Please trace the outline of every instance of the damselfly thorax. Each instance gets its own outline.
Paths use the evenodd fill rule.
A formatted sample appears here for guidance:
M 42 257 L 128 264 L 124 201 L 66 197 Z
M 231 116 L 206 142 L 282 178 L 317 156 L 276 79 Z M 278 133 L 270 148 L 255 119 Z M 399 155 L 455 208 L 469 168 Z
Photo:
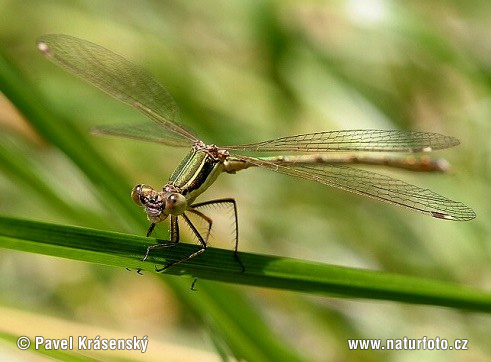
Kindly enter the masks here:
M 168 182 L 163 186 L 161 191 L 156 191 L 150 186 L 142 184 L 134 187 L 131 193 L 131 197 L 139 206 L 144 206 L 149 221 L 156 223 L 163 221 L 170 215 L 178 216 L 183 214 L 190 204 L 213 183 L 224 169 L 224 162 L 230 154 L 225 150 L 219 150 L 215 145 L 207 146 L 202 142 L 198 140 L 193 146 L 191 150 L 174 171 L 170 177 Z
M 237 211 L 235 201 L 231 199 L 214 200 L 193 205 L 194 200 L 209 187 L 210 187 L 222 172 L 234 173 L 247 163 L 239 160 L 229 159 L 229 152 L 214 145 L 206 145 L 201 141 L 196 141 L 191 149 L 171 175 L 168 182 L 158 191 L 148 185 L 142 184 L 137 185 L 132 189 L 131 196 L 134 202 L 138 205 L 144 207 L 148 220 L 152 223 L 146 235 L 150 236 L 156 224 L 167 219 L 170 215 L 171 219 L 170 241 L 165 243 L 157 244 L 148 248 L 144 260 L 148 257 L 149 250 L 164 248 L 178 244 L 179 238 L 178 216 L 183 217 L 200 241 L 202 248 L 197 252 L 178 261 L 181 262 L 197 255 L 205 250 L 212 225 L 212 220 L 197 209 L 214 204 L 231 204 L 234 210 L 236 235 L 235 240 L 236 258 L 243 270 L 243 266 L 237 255 L 238 240 Z M 205 220 L 208 224 L 208 230 L 204 238 L 184 212 L 190 212 Z
M 389 130 L 343 130 L 311 133 L 274 139 L 251 144 L 222 146 L 206 145 L 190 130 L 181 123 L 178 106 L 168 91 L 144 70 L 116 54 L 96 44 L 66 35 L 45 35 L 38 40 L 38 47 L 49 59 L 86 80 L 115 98 L 132 106 L 153 121 L 136 124 L 100 126 L 94 129 L 94 133 L 119 136 L 159 143 L 175 147 L 192 147 L 190 151 L 171 175 L 168 182 L 158 190 L 144 184 L 136 185 L 131 192 L 132 200 L 144 208 L 147 217 L 151 223 L 146 236 L 151 236 L 156 223 L 170 218 L 170 240 L 148 247 L 144 261 L 152 250 L 175 246 L 179 241 L 179 217 L 185 220 L 202 245 L 199 250 L 159 270 L 187 260 L 203 252 L 206 248 L 213 221 L 199 209 L 214 204 L 227 204 L 233 207 L 235 223 L 235 256 L 243 269 L 237 254 L 238 240 L 237 211 L 235 200 L 230 198 L 195 203 L 195 199 L 210 187 L 222 172 L 232 173 L 251 167 L 261 167 L 280 173 L 313 181 L 423 213 L 439 219 L 461 221 L 472 220 L 475 216 L 474 211 L 462 203 L 391 177 L 355 167 L 357 164 L 370 165 L 382 165 L 416 171 L 445 171 L 448 165 L 445 161 L 424 156 L 420 157 L 413 155 L 452 147 L 460 144 L 456 138 L 429 132 Z M 207 232 L 203 236 L 187 216 L 191 213 L 201 218 L 208 224 Z M 255 157 L 229 152 L 277 152 L 279 156 Z

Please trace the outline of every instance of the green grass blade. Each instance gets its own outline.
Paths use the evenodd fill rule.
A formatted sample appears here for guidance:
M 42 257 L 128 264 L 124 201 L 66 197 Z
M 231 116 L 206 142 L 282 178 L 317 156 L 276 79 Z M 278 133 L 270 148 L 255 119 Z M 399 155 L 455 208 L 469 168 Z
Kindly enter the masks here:
M 491 294 L 450 283 L 421 278 L 329 265 L 263 255 L 241 253 L 240 257 L 246 268 L 246 272 L 241 273 L 232 251 L 209 248 L 206 253 L 178 266 L 169 269 L 166 273 L 174 275 L 185 275 L 217 281 L 298 291 L 317 295 L 397 301 L 407 303 L 432 305 L 486 312 L 491 312 Z M 11 249 L 26 251 L 108 265 L 135 268 L 150 271 L 154 271 L 154 264 L 164 265 L 198 249 L 195 245 L 183 244 L 159 253 L 152 253 L 148 261 L 142 263 L 141 258 L 147 248 L 155 240 L 137 236 L 73 227 L 64 226 L 4 217 L 0 217 L 0 246 Z

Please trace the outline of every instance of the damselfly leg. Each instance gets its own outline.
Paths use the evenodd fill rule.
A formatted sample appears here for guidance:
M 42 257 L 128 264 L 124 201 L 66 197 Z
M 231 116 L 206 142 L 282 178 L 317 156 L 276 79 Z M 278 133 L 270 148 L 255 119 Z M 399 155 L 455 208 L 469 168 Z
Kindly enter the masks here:
M 147 247 L 146 253 L 142 261 L 146 260 L 151 250 L 163 249 L 175 246 L 179 243 L 179 232 L 178 217 L 171 214 L 170 223 L 170 232 L 171 240 L 167 241 Z M 147 233 L 147 237 L 150 237 L 155 227 L 155 223 L 152 223 Z
M 231 198 L 227 198 L 223 199 L 220 199 L 197 203 L 191 205 L 191 211 L 197 211 L 198 208 L 204 207 L 212 205 L 224 205 L 228 204 L 233 206 L 233 210 L 234 214 L 233 213 L 234 225 L 234 236 L 235 244 L 234 253 L 234 257 L 239 264 L 241 268 L 241 272 L 245 272 L 245 268 L 239 257 L 238 252 L 238 240 L 239 236 L 238 223 L 238 218 L 237 207 L 235 199 Z M 208 232 L 208 236 L 211 229 L 211 224 L 210 222 Z
M 234 230 L 235 238 L 234 257 L 241 267 L 241 272 L 245 272 L 245 268 L 238 255 L 238 227 L 237 208 L 235 200 L 230 198 L 226 199 L 212 200 L 191 205 L 187 211 L 203 219 L 208 225 L 206 233 L 204 237 L 203 236 L 185 213 L 181 215 L 199 241 L 201 246 L 201 248 L 189 255 L 167 265 L 162 268 L 156 268 L 156 272 L 161 272 L 177 264 L 187 261 L 204 252 L 208 245 L 208 240 L 213 224 L 213 220 L 202 212 L 197 209 L 212 205 L 219 205 L 228 204 L 233 206 L 234 214 Z M 154 245 L 149 246 L 143 259 L 144 262 L 148 257 L 149 253 L 153 250 L 163 249 L 176 246 L 179 242 L 179 229 L 178 216 L 171 215 L 170 228 L 171 240 Z M 152 223 L 146 236 L 150 236 L 156 224 Z

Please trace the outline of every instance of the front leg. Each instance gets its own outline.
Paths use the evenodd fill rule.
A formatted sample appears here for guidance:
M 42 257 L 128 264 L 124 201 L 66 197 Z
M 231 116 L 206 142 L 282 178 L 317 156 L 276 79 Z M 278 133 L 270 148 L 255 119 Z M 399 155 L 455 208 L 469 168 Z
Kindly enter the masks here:
M 158 269 L 158 268 L 154 269 L 158 272 L 162 272 L 170 267 L 175 265 L 186 261 L 202 253 L 206 250 L 207 245 L 207 241 L 205 241 L 197 229 L 184 212 L 182 215 L 184 219 L 198 239 L 201 245 L 201 249 L 177 261 L 171 263 L 162 268 Z M 174 245 L 167 245 L 171 243 L 169 243 L 163 245 L 173 246 L 177 244 L 177 242 L 176 241 Z M 159 244 L 154 246 L 155 247 L 156 247 L 163 244 Z M 164 247 L 168 247 L 166 246 L 161 246 Z M 147 253 L 148 255 L 148 251 L 147 249 Z
M 153 232 L 156 225 L 156 223 L 151 223 L 151 224 L 146 234 L 146 237 L 150 237 Z
M 167 248 L 175 246 L 179 243 L 179 232 L 178 217 L 171 214 L 170 223 L 170 230 L 171 240 L 161 243 L 149 246 L 144 257 L 142 261 L 146 260 L 151 250 Z M 147 233 L 147 238 L 151 235 L 154 230 L 156 224 L 152 222 Z

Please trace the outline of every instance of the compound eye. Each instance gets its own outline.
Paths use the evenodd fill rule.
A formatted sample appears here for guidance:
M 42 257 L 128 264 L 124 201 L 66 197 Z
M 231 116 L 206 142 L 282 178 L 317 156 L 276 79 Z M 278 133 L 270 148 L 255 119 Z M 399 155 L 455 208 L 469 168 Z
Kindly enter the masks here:
M 142 206 L 142 204 L 140 199 L 141 193 L 141 186 L 143 185 L 137 185 L 132 189 L 131 193 L 131 197 L 132 199 L 137 205 Z
M 144 204 L 148 199 L 148 197 L 155 193 L 154 189 L 151 187 L 147 185 L 143 184 L 139 184 L 134 187 L 131 192 L 131 197 L 132 199 L 136 204 L 140 206 L 144 206 Z
M 177 193 L 173 193 L 167 198 L 166 205 L 167 212 L 173 215 L 180 215 L 186 210 L 187 202 L 186 198 L 181 194 Z

